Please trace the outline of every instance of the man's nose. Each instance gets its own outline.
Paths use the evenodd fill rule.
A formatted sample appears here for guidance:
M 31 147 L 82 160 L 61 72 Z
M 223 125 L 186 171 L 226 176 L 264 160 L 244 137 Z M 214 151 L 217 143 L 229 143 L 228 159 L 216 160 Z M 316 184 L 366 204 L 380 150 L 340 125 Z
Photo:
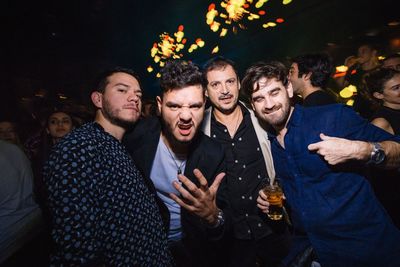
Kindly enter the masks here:
M 192 120 L 192 113 L 189 107 L 182 107 L 180 110 L 179 115 L 179 119 L 183 121 L 187 122 Z
M 223 94 L 228 94 L 230 91 L 229 87 L 225 84 L 221 84 L 221 91 L 219 91 Z
M 275 103 L 273 100 L 267 97 L 266 99 L 265 97 L 264 104 L 264 108 L 267 109 L 272 109 L 274 107 Z

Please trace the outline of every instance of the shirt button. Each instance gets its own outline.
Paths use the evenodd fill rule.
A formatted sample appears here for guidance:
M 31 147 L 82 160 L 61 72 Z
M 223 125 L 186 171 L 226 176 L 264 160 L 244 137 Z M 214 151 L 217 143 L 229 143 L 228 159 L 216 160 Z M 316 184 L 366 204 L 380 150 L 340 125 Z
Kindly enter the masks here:
M 257 147 L 257 151 L 260 151 L 260 149 L 261 148 Z
M 260 179 L 261 177 L 260 173 L 259 175 L 258 173 L 257 178 Z
M 238 163 L 238 160 L 235 160 L 235 163 Z
M 249 216 L 247 212 L 245 215 L 247 218 Z
M 240 141 L 242 141 L 242 138 L 240 137 L 237 139 Z
M 243 168 L 246 168 L 246 165 L 244 163 Z
M 245 199 L 245 196 L 242 196 L 242 199 Z
M 236 144 L 232 143 L 232 147 L 233 146 Z
M 252 200 L 252 196 L 251 197 L 250 195 L 249 200 Z
M 249 235 L 250 233 L 251 235 L 251 230 L 250 229 L 247 231 Z
M 261 227 L 263 225 L 260 223 L 258 223 L 258 227 Z
M 242 178 L 242 177 L 238 177 L 238 178 L 241 182 Z
M 216 135 L 214 133 L 213 138 L 216 138 Z
M 224 132 L 227 132 L 227 129 L 224 129 Z

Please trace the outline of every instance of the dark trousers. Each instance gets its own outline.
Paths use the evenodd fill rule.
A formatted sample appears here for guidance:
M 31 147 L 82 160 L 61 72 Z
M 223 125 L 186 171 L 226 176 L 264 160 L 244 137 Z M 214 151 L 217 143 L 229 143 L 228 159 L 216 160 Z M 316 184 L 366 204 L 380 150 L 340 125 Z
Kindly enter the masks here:
M 259 240 L 247 240 L 233 239 L 232 247 L 228 262 L 229 262 L 229 267 L 253 267 L 257 266 L 261 267 L 273 267 L 284 266 L 280 263 L 289 251 L 291 243 L 290 233 L 286 232 L 277 234 L 273 233 Z

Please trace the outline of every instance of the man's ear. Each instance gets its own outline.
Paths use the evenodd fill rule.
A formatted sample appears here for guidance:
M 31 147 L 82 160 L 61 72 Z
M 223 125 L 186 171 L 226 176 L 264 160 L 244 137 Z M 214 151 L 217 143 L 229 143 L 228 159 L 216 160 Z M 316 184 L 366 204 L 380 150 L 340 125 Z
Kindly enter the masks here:
M 160 96 L 157 96 L 156 98 L 158 110 L 158 114 L 161 114 L 162 100 Z
M 292 98 L 294 94 L 293 91 L 293 87 L 290 81 L 288 81 L 288 83 L 286 87 L 286 89 L 288 93 L 289 98 Z
M 308 72 L 310 73 L 304 74 L 303 73 L 302 78 L 304 78 L 304 80 L 310 80 L 312 75 L 312 72 Z
M 98 108 L 102 108 L 102 94 L 100 92 L 96 91 L 93 91 L 91 95 L 91 99 L 94 105 Z
M 382 100 L 384 97 L 382 93 L 378 92 L 374 92 L 373 95 L 374 97 L 380 100 Z

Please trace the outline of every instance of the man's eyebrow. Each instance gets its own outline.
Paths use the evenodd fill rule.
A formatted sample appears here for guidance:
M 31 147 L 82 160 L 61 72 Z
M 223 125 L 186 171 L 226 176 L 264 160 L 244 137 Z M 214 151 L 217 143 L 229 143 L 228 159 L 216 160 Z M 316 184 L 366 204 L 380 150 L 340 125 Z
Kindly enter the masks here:
M 117 83 L 113 86 L 121 86 L 128 87 L 130 86 L 124 83 L 120 82 L 118 83 Z

